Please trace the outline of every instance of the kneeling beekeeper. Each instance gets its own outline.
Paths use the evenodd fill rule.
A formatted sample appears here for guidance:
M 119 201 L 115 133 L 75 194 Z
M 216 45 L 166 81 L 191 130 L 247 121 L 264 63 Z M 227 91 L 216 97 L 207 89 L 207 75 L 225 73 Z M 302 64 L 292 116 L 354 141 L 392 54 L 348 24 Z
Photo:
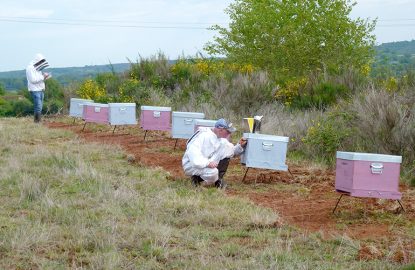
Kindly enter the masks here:
M 192 183 L 194 186 L 198 186 L 203 182 L 206 184 L 213 184 L 218 188 L 225 188 L 226 184 L 223 177 L 227 170 L 231 157 L 242 154 L 246 145 L 246 139 L 242 138 L 240 139 L 238 144 L 234 145 L 226 139 L 236 130 L 229 122 L 222 118 L 216 121 L 214 128 L 206 127 L 200 127 L 192 137 L 187 141 L 187 148 L 182 160 L 182 164 L 184 171 L 187 176 L 191 176 Z

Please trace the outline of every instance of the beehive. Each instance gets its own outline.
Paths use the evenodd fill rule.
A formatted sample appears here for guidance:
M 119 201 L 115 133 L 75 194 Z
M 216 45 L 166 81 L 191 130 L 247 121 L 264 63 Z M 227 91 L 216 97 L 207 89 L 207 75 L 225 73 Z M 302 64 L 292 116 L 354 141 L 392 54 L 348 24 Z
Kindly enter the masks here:
M 336 155 L 336 172 L 335 187 L 337 191 L 347 193 L 351 196 L 360 197 L 368 197 L 390 199 L 400 199 L 402 195 L 398 190 L 399 186 L 400 164 L 403 161 L 401 156 L 379 154 L 348 152 L 344 152 L 338 151 Z

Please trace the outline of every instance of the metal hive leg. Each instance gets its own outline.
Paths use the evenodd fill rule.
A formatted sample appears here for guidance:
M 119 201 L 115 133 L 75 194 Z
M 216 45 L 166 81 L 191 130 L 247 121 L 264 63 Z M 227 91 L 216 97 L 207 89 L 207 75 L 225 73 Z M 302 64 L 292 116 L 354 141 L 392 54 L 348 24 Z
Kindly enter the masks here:
M 399 204 L 402 210 L 405 212 L 405 210 L 400 200 L 398 199 L 397 201 Z
M 244 177 L 243 177 L 242 181 L 243 183 L 245 179 L 248 171 L 249 169 L 249 167 L 247 167 L 245 171 Z
M 341 195 L 337 201 L 336 205 L 332 212 L 334 215 L 335 210 L 336 210 L 339 203 L 342 198 L 345 194 L 341 194 Z
M 87 123 L 86 121 L 83 126 L 82 130 L 83 132 Z

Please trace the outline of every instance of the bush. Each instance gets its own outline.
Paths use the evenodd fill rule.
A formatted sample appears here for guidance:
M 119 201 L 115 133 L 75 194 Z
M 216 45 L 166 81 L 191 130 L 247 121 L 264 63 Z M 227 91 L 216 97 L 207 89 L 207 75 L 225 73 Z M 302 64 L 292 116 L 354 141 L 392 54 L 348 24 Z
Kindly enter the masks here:
M 4 85 L 0 83 L 0 96 L 1 96 L 5 95 L 6 91 Z
M 11 103 L 6 100 L 2 98 L 0 98 L 0 116 L 12 116 L 13 111 L 13 107 L 12 107 Z
M 387 89 L 383 90 L 367 89 L 358 96 L 354 98 L 349 110 L 355 113 L 356 117 L 354 124 L 357 128 L 356 139 L 365 151 L 373 153 L 399 155 L 403 157 L 402 163 L 404 168 L 403 173 L 410 181 L 415 182 L 414 178 L 415 164 L 412 163 L 415 158 L 415 94 L 412 90 L 402 93 L 389 93 Z
M 46 114 L 60 114 L 62 111 L 64 107 L 64 101 L 59 99 L 52 99 L 48 100 L 45 100 L 43 108 L 43 112 Z
M 17 117 L 29 115 L 33 113 L 33 103 L 29 100 L 25 98 L 19 98 L 19 99 L 11 101 L 12 111 L 14 116 L 19 116 Z
M 87 99 L 91 99 L 95 101 L 98 101 L 106 99 L 106 94 L 104 88 L 100 87 L 98 83 L 95 81 L 91 79 L 86 79 L 81 85 L 77 92 L 78 95 L 82 98 Z
M 329 165 L 334 165 L 336 157 L 336 151 L 350 149 L 351 142 L 349 140 L 354 131 L 351 125 L 353 118 L 350 114 L 337 111 L 333 111 L 324 116 L 319 120 L 312 121 L 313 125 L 308 128 L 306 135 L 302 140 L 307 147 L 306 151 L 312 160 L 316 158 L 323 161 Z
M 169 61 L 163 53 L 159 52 L 156 56 L 153 56 L 148 59 L 142 58 L 135 63 L 130 61 L 131 68 L 130 66 L 129 76 L 131 79 L 135 79 L 143 82 L 146 86 L 151 87 L 166 89 L 173 89 L 174 85 L 171 75 Z
M 251 74 L 245 74 L 237 73 L 231 78 L 214 77 L 206 83 L 201 85 L 205 93 L 211 93 L 212 97 L 212 101 L 218 109 L 219 108 L 226 107 L 242 117 L 246 117 L 254 114 L 265 104 L 272 102 L 274 93 L 274 84 L 269 80 L 267 72 L 254 72 Z
M 125 81 L 120 85 L 119 89 L 119 93 L 118 100 L 121 102 L 134 102 L 139 106 L 143 104 L 146 104 L 150 96 L 150 94 L 151 88 L 146 87 L 136 79 L 129 79 Z
M 100 73 L 102 74 L 98 74 L 95 78 L 95 81 L 98 85 L 99 89 L 103 90 L 108 100 L 111 100 L 117 97 L 119 88 L 121 83 L 121 79 L 117 74 L 113 73 Z M 98 98 L 102 100 L 102 97 Z

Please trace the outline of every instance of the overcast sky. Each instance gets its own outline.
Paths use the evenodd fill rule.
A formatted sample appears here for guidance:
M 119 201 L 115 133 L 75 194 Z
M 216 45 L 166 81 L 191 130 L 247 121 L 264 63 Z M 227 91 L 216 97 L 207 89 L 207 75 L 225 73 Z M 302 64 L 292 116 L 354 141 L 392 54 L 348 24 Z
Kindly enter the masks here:
M 233 0 L 121 0 L 117 1 L 97 0 L 1 0 L 0 17 L 0 71 L 18 70 L 24 69 L 36 53 L 40 52 L 44 54 L 52 67 L 65 67 L 128 62 L 127 58 L 134 61 L 141 57 L 150 57 L 160 51 L 172 60 L 181 55 L 193 56 L 198 52 L 203 52 L 203 45 L 212 39 L 215 32 L 205 29 L 214 24 L 227 25 L 228 17 L 223 11 Z M 353 8 L 352 17 L 379 19 L 375 32 L 378 44 L 386 42 L 409 40 L 415 39 L 415 0 L 358 0 L 358 4 Z

